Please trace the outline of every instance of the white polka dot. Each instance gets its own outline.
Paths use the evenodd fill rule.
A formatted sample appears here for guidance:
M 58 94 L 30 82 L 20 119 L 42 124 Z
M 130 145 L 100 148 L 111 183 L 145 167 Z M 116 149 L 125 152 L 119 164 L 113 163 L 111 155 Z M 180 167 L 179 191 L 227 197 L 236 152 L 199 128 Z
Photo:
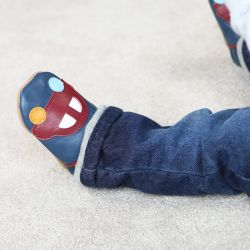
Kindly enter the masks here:
M 64 85 L 62 81 L 55 77 L 51 77 L 53 78 L 50 78 L 48 83 L 50 88 L 52 88 L 50 89 L 56 92 L 62 92 L 64 89 Z

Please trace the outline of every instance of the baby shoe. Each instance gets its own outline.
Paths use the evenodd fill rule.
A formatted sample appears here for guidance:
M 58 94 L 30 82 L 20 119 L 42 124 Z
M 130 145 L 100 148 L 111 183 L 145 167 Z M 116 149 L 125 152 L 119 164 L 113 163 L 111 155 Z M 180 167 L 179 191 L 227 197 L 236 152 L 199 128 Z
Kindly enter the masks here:
M 70 85 L 67 82 L 53 74 L 48 72 L 41 73 L 37 73 L 25 86 L 20 92 L 20 111 L 22 119 L 25 125 L 30 132 L 61 161 L 62 161 L 69 170 L 73 174 L 75 164 L 76 164 L 80 149 L 81 144 L 86 126 L 96 111 L 96 107 L 85 99 Z
M 227 7 L 224 3 L 224 0 L 209 0 L 210 5 L 212 9 L 216 19 L 223 33 L 226 43 L 229 48 L 232 59 L 236 65 L 241 66 L 237 51 L 237 44 L 240 40 L 240 36 L 234 32 L 231 26 L 230 21 L 230 13 Z

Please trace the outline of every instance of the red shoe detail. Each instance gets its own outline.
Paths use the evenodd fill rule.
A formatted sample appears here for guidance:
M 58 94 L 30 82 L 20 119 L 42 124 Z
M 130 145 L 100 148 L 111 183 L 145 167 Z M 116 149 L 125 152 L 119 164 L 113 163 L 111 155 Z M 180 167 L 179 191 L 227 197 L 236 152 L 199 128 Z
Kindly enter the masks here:
M 226 22 L 230 23 L 231 20 L 230 13 L 226 5 L 224 4 L 220 4 L 214 3 L 214 5 L 213 5 L 217 16 Z
M 61 92 L 54 92 L 45 108 L 46 114 L 46 120 L 42 124 L 38 124 L 33 127 L 32 132 L 38 139 L 43 140 L 47 140 L 56 136 L 67 136 L 72 134 L 76 132 L 82 128 L 86 121 L 89 113 L 88 106 L 84 98 L 78 93 L 73 89 L 74 88 L 65 82 L 66 81 L 61 80 L 64 84 L 64 90 Z M 75 124 L 68 128 L 60 128 L 59 125 L 65 114 L 69 115 L 75 119 Z M 81 105 L 81 109 L 82 110 L 78 111 L 69 106 L 70 100 L 74 97 Z
M 76 163 L 77 162 L 72 162 L 74 163 L 66 164 L 65 164 L 68 168 L 75 167 Z
M 233 44 L 227 44 L 230 49 L 236 49 L 237 45 Z

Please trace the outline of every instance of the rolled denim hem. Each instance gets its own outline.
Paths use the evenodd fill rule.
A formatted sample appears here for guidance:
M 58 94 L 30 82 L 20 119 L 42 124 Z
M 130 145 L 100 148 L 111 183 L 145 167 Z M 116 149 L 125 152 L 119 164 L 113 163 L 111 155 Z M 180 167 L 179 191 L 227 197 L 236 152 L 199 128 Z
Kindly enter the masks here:
M 105 111 L 107 107 L 103 105 L 99 107 L 98 108 L 91 119 L 88 123 L 85 129 L 82 142 L 81 144 L 80 151 L 75 168 L 74 175 L 74 177 L 76 181 L 80 181 L 80 175 L 83 163 L 85 156 L 86 148 L 91 135 L 94 129 L 100 118 Z
M 102 145 L 109 130 L 113 123 L 121 116 L 123 112 L 121 109 L 114 107 L 108 107 L 104 112 L 100 118 L 93 131 L 89 139 L 85 154 L 84 160 L 82 168 L 80 175 L 80 180 L 83 185 L 92 187 L 96 187 L 96 180 L 97 168 L 99 157 L 99 155 L 101 151 Z

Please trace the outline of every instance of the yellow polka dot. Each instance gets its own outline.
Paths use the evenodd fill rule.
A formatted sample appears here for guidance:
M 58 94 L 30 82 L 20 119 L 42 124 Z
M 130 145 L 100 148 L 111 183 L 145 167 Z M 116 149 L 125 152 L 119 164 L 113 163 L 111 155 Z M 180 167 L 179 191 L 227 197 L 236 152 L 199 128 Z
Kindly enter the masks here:
M 32 123 L 36 125 L 42 124 L 46 119 L 46 112 L 43 108 L 39 107 L 35 107 L 30 111 L 29 116 L 29 118 Z

